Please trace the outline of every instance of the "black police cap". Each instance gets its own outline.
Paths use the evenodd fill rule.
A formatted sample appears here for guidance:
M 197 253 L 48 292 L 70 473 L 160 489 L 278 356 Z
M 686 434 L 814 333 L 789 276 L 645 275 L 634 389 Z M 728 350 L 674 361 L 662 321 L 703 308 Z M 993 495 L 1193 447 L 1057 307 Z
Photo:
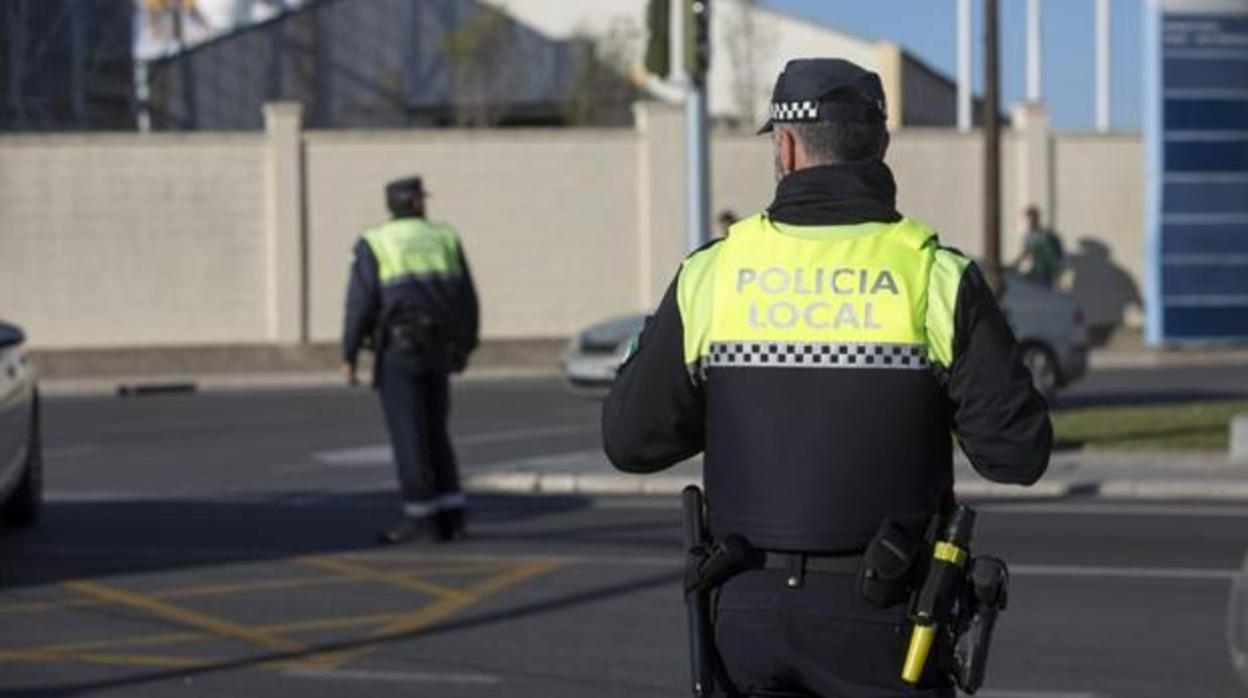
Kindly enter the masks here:
M 776 81 L 770 107 L 770 118 L 757 133 L 770 132 L 776 123 L 851 122 L 883 123 L 886 119 L 886 103 L 882 84 L 878 75 L 846 60 L 825 58 L 810 58 L 790 60 Z
M 422 177 L 414 176 L 392 181 L 386 185 L 386 198 L 388 208 L 395 213 L 405 213 L 410 209 L 412 200 L 417 197 L 424 197 L 428 194 L 424 191 Z

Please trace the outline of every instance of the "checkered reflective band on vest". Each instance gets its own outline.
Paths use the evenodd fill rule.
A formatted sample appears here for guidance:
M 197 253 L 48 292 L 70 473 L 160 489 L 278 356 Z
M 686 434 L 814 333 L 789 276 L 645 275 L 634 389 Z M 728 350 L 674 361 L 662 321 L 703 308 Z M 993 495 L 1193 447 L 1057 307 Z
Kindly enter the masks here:
M 815 342 L 712 342 L 702 364 L 706 367 L 775 367 L 821 369 L 892 369 L 923 370 L 927 369 L 927 347 L 922 344 L 823 343 Z

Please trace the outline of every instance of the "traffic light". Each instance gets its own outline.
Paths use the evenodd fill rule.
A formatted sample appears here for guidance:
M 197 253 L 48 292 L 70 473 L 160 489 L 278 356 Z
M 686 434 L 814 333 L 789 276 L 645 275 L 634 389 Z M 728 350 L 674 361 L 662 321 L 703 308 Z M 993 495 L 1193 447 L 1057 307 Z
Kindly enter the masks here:
M 648 41 L 644 61 L 645 67 L 648 72 L 661 78 L 667 78 L 671 72 L 670 39 L 670 0 L 649 0 L 647 15 Z
M 685 5 L 685 67 L 692 80 L 698 84 L 703 84 L 710 65 L 711 52 L 710 21 L 710 0 L 681 0 Z

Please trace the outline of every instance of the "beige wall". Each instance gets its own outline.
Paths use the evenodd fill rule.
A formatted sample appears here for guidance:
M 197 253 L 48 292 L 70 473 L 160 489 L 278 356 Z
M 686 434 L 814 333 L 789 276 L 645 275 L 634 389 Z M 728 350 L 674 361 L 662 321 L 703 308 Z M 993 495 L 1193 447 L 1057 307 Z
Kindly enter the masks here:
M 913 129 L 895 133 L 887 158 L 898 184 L 898 207 L 905 214 L 922 221 L 939 232 L 944 243 L 958 247 L 970 254 L 979 254 L 982 244 L 982 138 L 978 135 L 941 130 Z M 771 202 L 775 185 L 774 164 L 770 138 L 761 136 L 723 135 L 715 138 L 712 147 L 712 214 L 717 215 L 722 209 L 730 209 L 740 217 L 760 211 Z M 1011 134 L 1003 142 L 1002 154 L 1004 235 L 1011 238 L 1010 216 L 1006 213 L 1016 206 L 1013 183 L 1016 146 Z
M 387 218 L 382 190 L 388 180 L 414 173 L 423 174 L 430 197 L 430 217 L 448 222 L 460 231 L 482 302 L 483 333 L 490 337 L 562 337 L 607 314 L 632 311 L 638 297 L 638 138 L 632 131 L 562 131 L 428 132 L 357 134 L 311 133 L 306 136 L 311 337 L 314 341 L 335 340 L 340 334 L 344 288 L 351 248 L 362 230 Z
M 266 339 L 266 316 L 256 298 L 263 293 L 266 248 L 261 228 L 265 193 L 258 187 L 264 167 L 261 136 L 103 136 L 0 137 L 0 316 L 21 324 L 38 347 L 107 346 L 260 342 Z
M 1065 243 L 1073 272 L 1072 289 L 1093 325 L 1116 324 L 1123 321 L 1132 326 L 1142 325 L 1141 297 L 1145 283 L 1144 188 L 1144 146 L 1138 135 L 1062 134 L 1054 138 L 1054 222 Z
M 382 188 L 390 178 L 418 172 L 426 176 L 432 214 L 461 230 L 482 298 L 484 335 L 488 338 L 562 337 L 599 318 L 653 308 L 676 271 L 685 246 L 683 118 L 677 108 L 639 105 L 635 129 L 368 132 L 304 132 L 292 108 L 267 109 L 268 133 L 257 135 L 109 135 L 0 138 L 0 316 L 25 326 L 37 348 L 59 348 L 334 341 L 338 335 L 351 246 L 363 229 L 386 218 Z M 1096 322 L 1124 315 L 1123 293 L 1142 284 L 1142 148 L 1139 136 L 1047 134 L 1039 138 L 1009 133 L 1003 144 L 1003 248 L 1008 259 L 1018 249 L 1018 211 L 1030 199 L 1053 213 L 1081 275 L 1073 287 Z M 976 256 L 981 250 L 982 145 L 978 135 L 912 128 L 897 133 L 888 159 L 898 178 L 900 210 L 935 227 L 945 242 Z M 771 200 L 775 177 L 768 138 L 717 133 L 712 142 L 712 206 L 745 215 L 763 209 Z

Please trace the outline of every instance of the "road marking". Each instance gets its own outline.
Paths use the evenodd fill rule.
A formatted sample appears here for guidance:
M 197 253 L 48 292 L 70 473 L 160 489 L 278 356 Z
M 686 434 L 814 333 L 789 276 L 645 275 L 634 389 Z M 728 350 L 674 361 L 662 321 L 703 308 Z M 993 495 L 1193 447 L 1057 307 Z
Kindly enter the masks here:
M 65 582 L 63 586 L 103 602 L 134 608 L 179 625 L 193 628 L 226 638 L 243 640 L 279 652 L 300 652 L 306 650 L 306 646 L 283 636 L 205 614 L 162 601 L 149 595 L 130 591 L 90 581 Z
M 43 450 L 43 456 L 50 460 L 56 460 L 80 458 L 97 454 L 103 450 L 100 446 L 92 445 L 80 445 L 81 446 L 45 447 Z
M 977 693 L 978 698 L 1106 698 L 1103 694 L 1088 692 L 1039 691 L 1027 690 L 988 690 Z
M 1184 580 L 1231 581 L 1239 574 L 1238 570 L 1203 568 L 1156 568 L 1134 567 L 1078 566 L 1048 565 L 1020 565 L 1010 565 L 1010 573 L 1017 575 L 1064 577 Z
M 145 666 L 169 668 L 188 668 L 208 665 L 218 661 L 199 658 L 172 657 L 156 655 L 118 654 L 110 653 L 104 654 L 87 652 L 81 653 L 67 653 L 41 652 L 32 650 L 5 652 L 0 661 L 62 662 L 69 661 L 105 665 Z
M 298 563 L 338 573 L 360 582 L 380 583 L 446 600 L 457 600 L 472 596 L 469 592 L 444 586 L 423 580 L 413 575 L 382 572 L 348 563 L 340 559 L 313 557 L 297 559 Z
M 494 685 L 500 683 L 500 677 L 487 674 L 470 674 L 352 670 L 340 670 L 290 670 L 283 672 L 283 676 L 319 680 L 338 680 L 384 682 L 427 683 Z
M 1227 505 L 1153 504 L 1133 504 L 1109 502 L 1093 503 L 1016 503 L 998 502 L 977 505 L 976 509 L 997 514 L 1059 514 L 1166 517 L 1248 517 L 1248 506 Z
M 371 640 L 349 650 L 310 656 L 300 664 L 324 670 L 334 670 L 359 658 L 386 641 L 405 639 L 478 602 L 524 580 L 544 574 L 561 566 L 564 562 L 556 559 L 544 558 L 521 562 L 510 569 L 469 588 L 464 596 L 454 599 L 443 599 L 409 613 L 396 615 L 392 621 L 384 625 L 372 635 Z
M 457 446 L 469 446 L 534 440 L 562 436 L 570 436 L 596 433 L 600 428 L 597 423 L 487 431 L 465 435 L 452 439 Z M 393 465 L 393 453 L 390 443 L 383 443 L 349 448 L 317 451 L 311 454 L 312 460 L 320 464 L 333 467 L 376 467 Z
M 473 445 L 514 441 L 521 441 L 558 436 L 564 436 L 593 433 L 597 433 L 601 427 L 597 422 L 575 425 L 503 430 L 466 435 L 453 440 L 459 445 Z

